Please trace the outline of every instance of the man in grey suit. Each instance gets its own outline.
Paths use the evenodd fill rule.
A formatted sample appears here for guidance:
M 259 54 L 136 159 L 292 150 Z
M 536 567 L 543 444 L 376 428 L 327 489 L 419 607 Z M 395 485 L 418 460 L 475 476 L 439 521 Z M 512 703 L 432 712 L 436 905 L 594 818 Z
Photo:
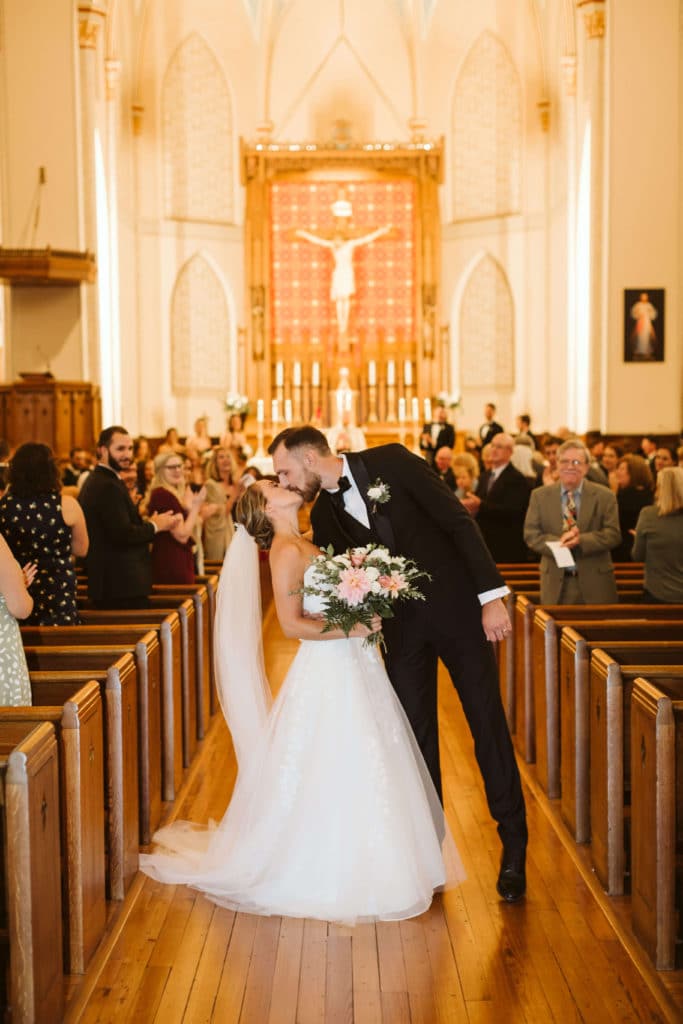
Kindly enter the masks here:
M 547 604 L 584 604 L 617 603 L 617 592 L 610 550 L 618 545 L 621 538 L 616 497 L 608 488 L 593 483 L 586 479 L 590 463 L 590 454 L 580 440 L 568 439 L 558 450 L 559 481 L 533 490 L 524 526 L 524 538 L 528 546 L 541 556 L 541 602 Z M 547 542 L 558 542 L 572 553 L 575 563 L 572 568 L 560 568 L 557 563 Z

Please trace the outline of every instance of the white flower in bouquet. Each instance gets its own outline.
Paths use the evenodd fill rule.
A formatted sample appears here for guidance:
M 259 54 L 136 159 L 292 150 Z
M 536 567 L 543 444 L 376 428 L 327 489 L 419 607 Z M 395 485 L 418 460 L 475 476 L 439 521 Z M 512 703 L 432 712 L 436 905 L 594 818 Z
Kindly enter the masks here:
M 227 392 L 225 400 L 225 408 L 227 412 L 245 415 L 249 414 L 249 400 L 248 396 L 240 394 L 236 392 Z
M 302 593 L 322 597 L 325 601 L 325 632 L 340 627 L 347 636 L 358 622 L 370 627 L 374 614 L 384 618 L 394 617 L 393 605 L 399 600 L 424 600 L 424 594 L 414 585 L 419 578 L 430 579 L 429 574 L 419 570 L 414 562 L 401 556 L 394 556 L 383 546 L 371 544 L 366 546 L 353 548 L 343 554 L 335 555 L 331 546 L 314 560 L 314 579 L 302 588 Z M 371 646 L 383 644 L 383 635 L 380 631 L 365 637 L 364 644 Z

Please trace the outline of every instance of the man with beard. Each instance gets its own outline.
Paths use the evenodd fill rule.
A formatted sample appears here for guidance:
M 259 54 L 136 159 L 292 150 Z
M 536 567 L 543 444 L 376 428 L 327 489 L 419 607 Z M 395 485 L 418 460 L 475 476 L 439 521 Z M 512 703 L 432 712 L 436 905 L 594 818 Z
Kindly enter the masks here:
M 437 791 L 441 795 L 437 709 L 437 660 L 442 659 L 457 689 L 474 739 L 476 756 L 483 778 L 490 810 L 504 846 L 496 890 L 506 902 L 515 902 L 524 896 L 527 829 L 521 783 L 500 696 L 496 660 L 492 642 L 501 640 L 511 632 L 508 616 L 500 597 L 508 593 L 472 517 L 424 461 L 396 443 L 338 457 L 331 453 L 324 435 L 311 426 L 286 429 L 274 438 L 269 448 L 281 486 L 297 491 L 307 502 L 317 498 L 310 515 L 315 545 L 333 545 L 335 552 L 374 542 L 386 545 L 393 553 L 412 558 L 431 578 L 421 586 L 427 600 L 398 604 L 395 616 L 382 623 L 387 647 L 385 659 L 389 677 L 409 720 Z
M 155 532 L 171 530 L 179 517 L 173 512 L 154 513 L 146 522 L 142 520 L 119 473 L 133 466 L 133 440 L 123 426 L 111 426 L 102 431 L 97 444 L 98 463 L 85 482 L 78 497 L 85 515 L 91 545 L 85 560 L 88 579 L 89 600 L 98 608 L 139 608 L 147 606 L 152 586 L 150 545 Z

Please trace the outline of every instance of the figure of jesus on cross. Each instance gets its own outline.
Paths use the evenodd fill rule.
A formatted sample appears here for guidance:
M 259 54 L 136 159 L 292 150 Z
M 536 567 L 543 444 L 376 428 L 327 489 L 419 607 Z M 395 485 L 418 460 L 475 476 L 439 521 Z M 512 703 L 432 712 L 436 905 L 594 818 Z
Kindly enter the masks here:
M 370 243 L 391 231 L 391 225 L 387 225 L 362 236 L 356 237 L 348 237 L 343 230 L 337 227 L 331 237 L 319 236 L 303 229 L 296 229 L 294 235 L 317 245 L 331 250 L 334 262 L 330 296 L 335 305 L 339 336 L 343 340 L 347 334 L 349 319 L 351 298 L 355 291 L 355 279 L 353 265 L 353 256 L 356 249 Z

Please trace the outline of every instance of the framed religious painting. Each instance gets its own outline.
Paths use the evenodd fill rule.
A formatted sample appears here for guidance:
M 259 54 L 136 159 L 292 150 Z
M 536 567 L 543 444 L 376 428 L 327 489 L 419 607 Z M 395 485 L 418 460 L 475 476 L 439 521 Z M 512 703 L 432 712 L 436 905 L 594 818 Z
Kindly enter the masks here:
M 665 290 L 661 288 L 637 288 L 624 290 L 624 362 L 664 362 L 665 327 Z

